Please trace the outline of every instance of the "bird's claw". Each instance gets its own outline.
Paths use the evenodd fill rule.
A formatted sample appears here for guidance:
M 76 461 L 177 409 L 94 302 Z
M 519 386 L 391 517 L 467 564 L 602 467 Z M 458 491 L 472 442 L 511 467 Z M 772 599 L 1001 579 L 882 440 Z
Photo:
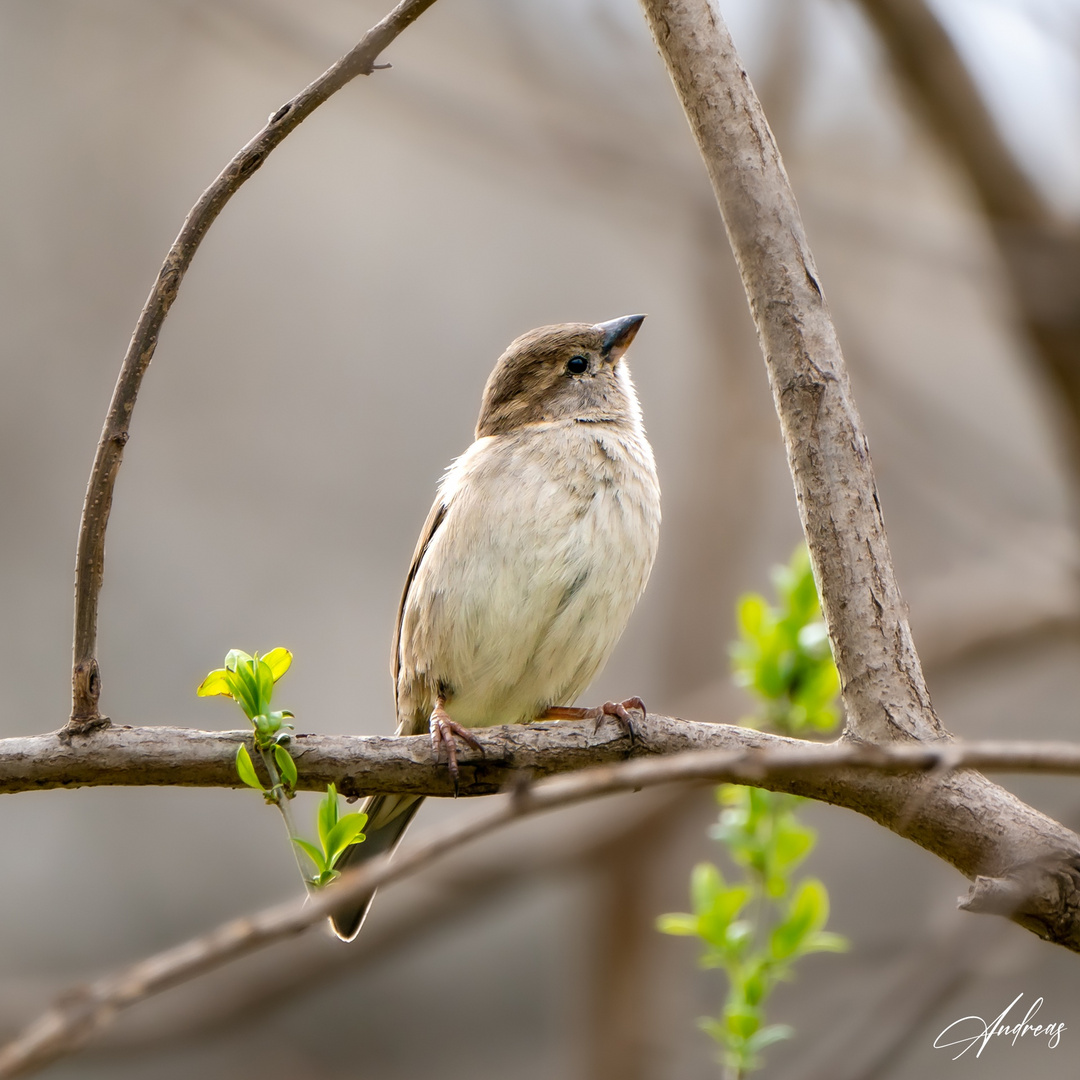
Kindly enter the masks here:
M 446 748 L 447 765 L 454 782 L 456 796 L 459 777 L 459 768 L 457 758 L 457 750 L 454 738 L 456 736 L 483 756 L 483 748 L 471 731 L 454 721 L 445 711 L 440 701 L 432 712 L 429 723 L 432 749 L 437 761 L 442 759 L 442 748 Z
M 571 720 L 591 719 L 595 721 L 594 734 L 598 733 L 606 717 L 612 717 L 618 722 L 633 743 L 635 736 L 630 710 L 640 711 L 642 719 L 646 717 L 647 711 L 644 703 L 640 697 L 634 696 L 619 702 L 608 701 L 603 706 L 588 708 L 560 706 L 550 708 L 538 719 Z
M 640 697 L 634 696 L 619 702 L 608 701 L 597 710 L 594 732 L 598 732 L 605 718 L 609 716 L 615 719 L 623 729 L 629 738 L 632 746 L 635 740 L 633 721 L 629 710 L 635 710 L 640 712 L 643 721 L 647 715 L 646 706 Z

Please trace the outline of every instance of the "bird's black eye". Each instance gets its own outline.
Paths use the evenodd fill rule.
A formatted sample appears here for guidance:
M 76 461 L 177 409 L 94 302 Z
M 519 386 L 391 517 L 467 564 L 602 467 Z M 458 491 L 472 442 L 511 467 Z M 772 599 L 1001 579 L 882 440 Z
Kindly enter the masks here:
M 568 362 L 566 369 L 568 373 L 575 375 L 581 374 L 587 371 L 589 367 L 589 362 L 587 358 L 581 355 L 572 357 Z

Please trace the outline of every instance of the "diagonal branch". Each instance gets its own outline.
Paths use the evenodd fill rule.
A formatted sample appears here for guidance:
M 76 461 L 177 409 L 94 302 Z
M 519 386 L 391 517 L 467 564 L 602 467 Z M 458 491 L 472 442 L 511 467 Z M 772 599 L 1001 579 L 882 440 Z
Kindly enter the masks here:
M 893 570 L 866 439 L 850 389 L 846 368 L 794 197 L 773 136 L 725 26 L 710 0 L 641 0 L 706 165 L 740 271 L 765 358 L 802 518 L 843 689 L 850 734 L 878 743 L 906 738 L 933 739 L 946 735 L 932 708 Z
M 82 512 L 76 562 L 75 611 L 72 684 L 73 690 L 72 716 L 67 728 L 70 733 L 106 725 L 109 721 L 99 713 L 100 677 L 96 654 L 97 614 L 104 569 L 104 541 L 116 481 L 140 384 L 157 346 L 161 327 L 175 299 L 182 280 L 204 236 L 232 195 L 258 170 L 273 149 L 321 104 L 358 75 L 371 73 L 381 52 L 429 7 L 435 0 L 401 0 L 397 7 L 371 29 L 352 50 L 272 115 L 264 128 L 239 151 L 193 206 L 167 255 L 138 320 L 121 367 L 94 458 Z
M 332 889 L 225 923 L 216 929 L 61 996 L 56 1005 L 0 1050 L 0 1078 L 26 1075 L 75 1049 L 95 1032 L 110 1023 L 118 1012 L 144 999 L 302 931 L 370 892 L 416 873 L 472 841 L 488 835 L 523 817 L 603 796 L 673 782 L 750 782 L 795 790 L 806 783 L 844 788 L 845 768 L 835 769 L 836 760 L 860 761 L 864 781 L 880 771 L 901 768 L 953 767 L 964 760 L 965 750 L 957 744 L 881 748 L 856 745 L 798 744 L 794 739 L 795 747 L 757 752 L 700 751 L 602 766 L 545 781 L 535 786 L 518 785 L 498 807 L 481 818 L 455 825 L 417 844 L 393 859 L 383 855 L 346 874 Z M 962 903 L 972 910 L 985 910 L 1005 887 L 999 880 L 978 879 L 970 897 Z M 1061 752 L 1073 769 L 1080 769 L 1080 747 L 1072 746 Z M 993 760 L 994 750 L 972 748 L 975 760 Z M 1038 757 L 1042 750 L 1029 746 L 1025 752 Z M 1067 831 L 1047 819 L 1049 830 Z M 898 817 L 907 812 L 896 804 L 892 810 Z
M 933 711 L 894 574 L 866 438 L 851 392 L 843 358 L 792 191 L 771 131 L 713 0 L 642 0 L 642 5 L 706 165 L 740 271 L 762 347 L 843 690 L 849 737 L 880 743 L 911 740 L 933 742 L 950 738 Z M 1076 913 L 1080 895 L 1080 852 L 1076 837 L 1055 823 L 1043 840 L 1037 839 L 1047 820 L 1007 792 L 973 772 L 951 775 L 932 791 L 917 797 L 909 777 L 883 778 L 877 798 L 887 798 L 891 784 L 903 802 L 924 799 L 922 810 L 902 832 L 931 849 L 967 815 L 977 815 L 984 835 L 975 843 L 983 856 L 1004 859 L 1003 887 L 982 892 L 982 899 L 1043 936 L 1063 943 L 1079 941 Z

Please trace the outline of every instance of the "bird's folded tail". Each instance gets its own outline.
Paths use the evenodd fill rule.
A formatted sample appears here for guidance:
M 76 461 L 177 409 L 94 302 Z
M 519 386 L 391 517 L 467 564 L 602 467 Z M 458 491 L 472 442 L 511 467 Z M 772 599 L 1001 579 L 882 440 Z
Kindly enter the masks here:
M 396 846 L 423 800 L 423 796 L 397 795 L 374 795 L 363 804 L 362 811 L 368 815 L 364 841 L 348 848 L 336 868 L 344 871 L 392 850 Z M 344 909 L 331 916 L 330 923 L 335 934 L 344 941 L 351 941 L 360 930 L 374 896 L 373 892 L 352 907 Z

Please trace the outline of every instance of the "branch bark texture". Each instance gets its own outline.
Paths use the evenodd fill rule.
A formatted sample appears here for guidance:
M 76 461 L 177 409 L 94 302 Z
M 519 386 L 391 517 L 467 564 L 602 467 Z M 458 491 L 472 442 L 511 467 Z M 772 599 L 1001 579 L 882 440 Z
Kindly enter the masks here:
M 852 395 L 843 358 L 793 194 L 771 131 L 713 0 L 642 0 L 642 5 L 706 165 L 740 271 L 762 347 L 843 690 L 849 737 L 882 744 L 912 740 L 931 743 L 950 738 L 933 710 L 894 574 L 867 443 Z M 920 805 L 923 812 L 936 805 L 932 818 L 911 819 L 907 834 L 921 844 L 950 844 L 966 831 L 964 819 L 978 820 L 981 836 L 968 836 L 980 856 L 1003 868 L 1008 887 L 984 889 L 982 903 L 993 908 L 992 892 L 1017 921 L 1075 950 L 1080 939 L 1080 847 L 1077 837 L 972 771 L 948 776 Z M 877 797 L 910 805 L 916 793 L 910 777 L 883 778 Z
M 444 764 L 434 757 L 428 736 L 365 736 L 297 734 L 289 745 L 299 769 L 298 790 L 323 791 L 330 782 L 349 799 L 388 792 L 440 797 L 477 797 L 506 791 L 525 779 L 531 781 L 600 765 L 698 752 L 715 755 L 693 767 L 715 769 L 725 753 L 726 780 L 794 792 L 855 809 L 879 820 L 887 817 L 887 806 L 874 808 L 862 796 L 862 781 L 880 773 L 939 772 L 975 768 L 993 772 L 1080 775 L 1080 743 L 1007 741 L 911 743 L 878 745 L 843 739 L 832 744 L 807 741 L 741 727 L 651 714 L 634 720 L 632 739 L 618 722 L 566 721 L 494 726 L 474 731 L 480 752 L 464 745 L 458 752 L 460 776 L 456 787 Z M 0 739 L 0 794 L 104 786 L 178 786 L 247 789 L 236 772 L 235 757 L 239 744 L 251 745 L 250 732 L 112 725 L 106 730 L 68 738 L 61 732 Z
M 800 512 L 841 677 L 850 734 L 872 741 L 941 738 L 945 734 L 933 710 L 894 574 L 866 439 L 850 389 L 843 358 L 793 194 L 773 136 L 721 17 L 710 0 L 641 0 L 708 170 L 758 331 L 783 432 Z
M 73 700 L 69 731 L 80 731 L 109 723 L 99 712 L 100 676 L 96 653 L 98 602 L 103 579 L 105 538 L 114 489 L 140 384 L 156 349 L 161 327 L 176 297 L 183 278 L 205 234 L 230 198 L 262 165 L 271 151 L 321 104 L 358 75 L 372 73 L 378 55 L 431 5 L 435 0 L 404 0 L 373 27 L 349 53 L 273 114 L 264 128 L 238 152 L 193 206 L 166 257 L 140 315 L 121 367 L 95 455 L 84 502 L 77 548 L 72 682 Z

